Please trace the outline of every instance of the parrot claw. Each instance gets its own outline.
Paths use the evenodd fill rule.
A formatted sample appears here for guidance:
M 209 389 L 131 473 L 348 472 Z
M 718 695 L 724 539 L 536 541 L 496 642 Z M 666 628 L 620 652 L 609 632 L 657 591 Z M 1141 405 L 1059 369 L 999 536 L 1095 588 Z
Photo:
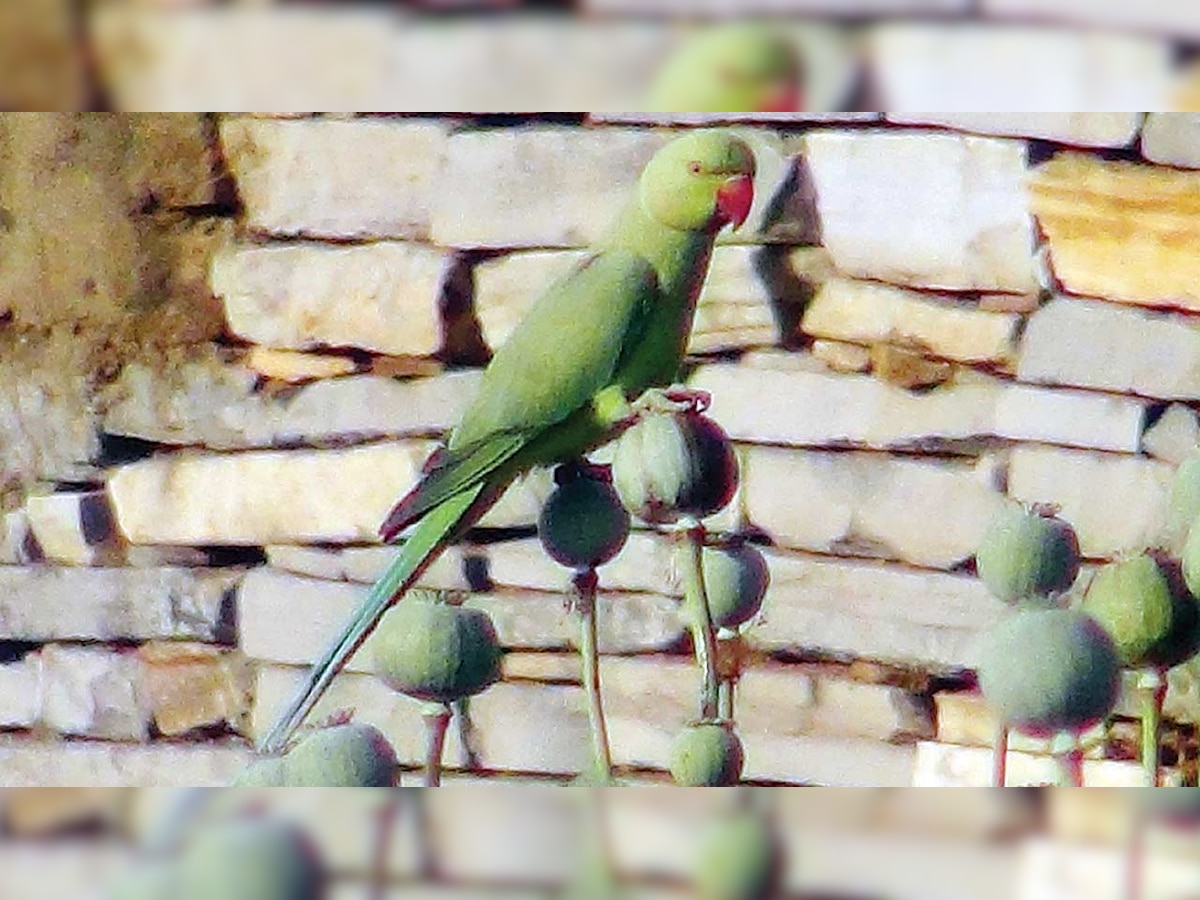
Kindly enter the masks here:
M 647 414 L 672 414 L 703 413 L 711 406 L 711 396 L 708 392 L 689 388 L 682 385 L 673 385 L 664 389 L 652 388 L 644 392 L 633 405 L 634 416 L 639 416 Z

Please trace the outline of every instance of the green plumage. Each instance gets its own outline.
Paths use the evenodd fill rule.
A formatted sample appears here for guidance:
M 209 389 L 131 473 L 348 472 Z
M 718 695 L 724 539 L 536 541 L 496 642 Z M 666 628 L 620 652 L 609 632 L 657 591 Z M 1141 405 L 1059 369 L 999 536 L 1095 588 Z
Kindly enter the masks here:
M 486 368 L 478 394 L 444 447 L 431 458 L 421 482 L 397 505 L 380 530 L 386 541 L 415 525 L 391 568 L 372 589 L 344 631 L 313 668 L 306 684 L 263 741 L 263 752 L 277 753 L 388 607 L 409 588 L 443 549 L 478 521 L 517 476 L 528 469 L 574 459 L 604 442 L 615 424 L 629 414 L 629 403 L 648 388 L 670 385 L 677 376 L 717 231 L 733 219 L 743 219 L 755 160 L 746 144 L 723 131 L 697 131 L 678 139 L 659 151 L 646 167 L 633 198 L 607 238 L 573 270 L 549 288 Z M 735 214 L 724 206 L 740 197 Z

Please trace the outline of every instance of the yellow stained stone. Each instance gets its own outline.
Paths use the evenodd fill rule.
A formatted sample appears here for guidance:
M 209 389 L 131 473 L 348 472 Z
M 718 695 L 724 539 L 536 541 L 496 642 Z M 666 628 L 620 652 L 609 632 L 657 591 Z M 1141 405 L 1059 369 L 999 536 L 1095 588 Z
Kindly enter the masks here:
M 1049 242 L 1054 270 L 1064 287 L 1071 293 L 1140 305 L 1200 310 L 1200 201 L 1200 173 L 1124 162 L 1105 161 L 1081 154 L 1068 153 L 1057 156 L 1035 170 L 1029 185 L 1031 208 Z

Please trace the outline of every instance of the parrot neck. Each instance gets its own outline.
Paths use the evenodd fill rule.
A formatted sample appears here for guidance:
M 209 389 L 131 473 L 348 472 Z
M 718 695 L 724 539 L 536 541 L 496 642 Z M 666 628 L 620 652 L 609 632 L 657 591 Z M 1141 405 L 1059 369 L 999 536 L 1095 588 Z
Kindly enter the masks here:
M 658 276 L 660 289 L 667 297 L 683 301 L 683 307 L 689 311 L 694 307 L 707 270 L 715 239 L 715 232 L 678 230 L 664 225 L 647 214 L 638 200 L 633 199 L 606 242 L 610 248 L 631 251 L 646 259 L 654 268 Z

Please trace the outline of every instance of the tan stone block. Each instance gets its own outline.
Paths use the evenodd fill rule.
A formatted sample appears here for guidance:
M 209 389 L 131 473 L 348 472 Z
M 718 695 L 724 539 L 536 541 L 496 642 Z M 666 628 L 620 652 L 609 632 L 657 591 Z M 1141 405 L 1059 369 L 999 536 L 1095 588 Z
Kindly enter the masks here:
M 1036 290 L 1033 261 L 1034 238 L 1024 191 L 1026 176 L 1025 148 L 1022 142 L 920 131 L 812 131 L 805 138 L 805 159 L 816 193 L 823 242 L 844 274 L 918 287 L 1027 293 Z
M 993 753 L 989 749 L 924 742 L 917 745 L 917 756 L 912 787 L 991 787 Z M 1060 764 L 1053 757 L 1010 751 L 1008 758 L 1006 785 L 1013 786 L 1055 785 L 1061 776 Z M 1084 787 L 1144 787 L 1144 775 L 1138 762 L 1098 759 L 1085 761 L 1083 767 Z
M 743 475 L 745 496 L 751 522 L 767 531 L 782 546 L 821 552 L 837 552 L 897 559 L 923 566 L 950 568 L 970 558 L 1002 502 L 1002 496 L 987 483 L 984 471 L 967 464 L 896 459 L 870 453 L 827 453 L 751 447 Z
M 17 661 L 0 664 L 0 728 L 31 728 L 40 720 L 42 705 L 42 685 L 40 656 L 36 652 L 27 654 Z
M 443 153 L 447 144 L 446 129 L 442 123 L 371 119 L 302 119 L 223 118 L 219 124 L 222 146 L 246 211 L 246 223 L 250 230 L 282 235 L 336 238 L 377 237 L 421 239 L 429 236 L 431 210 L 439 203 Z
M 69 829 L 98 823 L 111 826 L 120 822 L 126 798 L 115 788 L 75 787 L 25 788 L 6 789 L 3 799 L 3 819 L 11 834 L 25 837 L 50 834 Z
M 1200 422 L 1191 408 L 1183 404 L 1173 403 L 1164 410 L 1160 418 L 1143 433 L 1140 447 L 1152 457 L 1177 466 L 1200 446 Z
M 1150 312 L 1118 305 L 1058 297 L 1040 308 L 1030 319 L 1022 337 L 1017 373 L 1020 381 L 1080 386 L 1166 399 L 1191 399 L 1200 397 L 1200 331 L 1190 317 Z
M 45 566 L 1 566 L 0 571 L 0 618 L 2 639 L 41 643 L 53 641 L 141 641 L 157 639 L 227 640 L 225 602 L 242 573 L 185 568 L 84 568 Z
M 106 494 L 102 490 L 32 496 L 26 501 L 26 511 L 31 530 L 45 558 L 61 564 L 83 566 L 120 565 L 124 562 L 124 543 L 116 527 Z
M 762 619 L 745 634 L 750 647 L 768 652 L 809 653 L 891 662 L 945 670 L 971 668 L 975 664 L 980 633 L 1000 619 L 1007 607 L 991 596 L 979 580 L 962 575 L 931 572 L 875 562 L 843 560 L 783 553 L 773 550 L 766 553 L 772 573 Z
M 813 356 L 827 365 L 831 371 L 842 373 L 861 373 L 869 370 L 871 362 L 869 349 L 855 344 L 819 339 L 813 342 L 811 350 Z
M 910 390 L 933 387 L 944 383 L 952 377 L 953 367 L 947 363 L 929 359 L 912 350 L 887 344 L 875 344 L 870 348 L 871 370 L 875 376 L 886 383 Z
M 798 735 L 860 737 L 894 743 L 903 743 L 932 736 L 932 717 L 917 697 L 896 686 L 862 683 L 844 679 L 811 675 L 795 667 L 775 666 L 754 666 L 743 672 L 737 686 L 735 711 L 739 729 L 779 735 Z
M 1079 154 L 1062 154 L 1035 169 L 1029 183 L 1030 206 L 1048 240 L 1054 273 L 1068 292 L 1140 305 L 1200 310 L 1200 264 L 1189 249 L 1200 236 L 1200 173 L 1105 161 Z
M 988 362 L 1003 363 L 1012 355 L 1019 315 L 982 311 L 974 304 L 957 302 L 949 295 L 935 296 L 876 283 L 835 278 L 824 283 L 805 310 L 801 325 L 803 331 L 812 336 L 863 344 L 890 343 L 946 359 L 971 363 Z
M 234 731 L 246 731 L 249 717 L 251 680 L 249 668 L 240 654 L 225 651 L 211 645 L 153 642 L 139 647 L 138 654 L 141 661 L 142 688 L 149 702 L 154 725 L 158 733 L 168 737 L 183 735 L 195 729 L 224 726 Z
M 1148 115 L 1142 130 L 1141 147 L 1143 155 L 1152 162 L 1183 168 L 1200 168 L 1200 115 L 1180 112 L 1153 112 Z
M 1160 80 L 1165 75 L 1163 49 L 1154 42 L 1107 34 L 1103 40 L 1042 29 L 1015 29 L 998 37 L 993 48 L 986 47 L 987 39 L 979 30 L 955 42 L 954 29 L 937 26 L 925 28 L 918 36 L 902 25 L 889 36 L 908 44 L 902 51 L 913 65 L 910 75 L 931 76 L 939 65 L 944 73 L 950 68 L 935 60 L 940 54 L 921 53 L 929 40 L 954 45 L 954 75 L 993 80 L 992 65 L 1004 66 L 1009 77 L 1015 74 L 1031 80 L 1003 86 L 1012 93 L 1042 90 L 1036 101 L 1047 104 L 1045 69 L 1024 66 L 1024 71 L 1010 65 L 1016 53 L 1031 54 L 1030 40 L 1077 51 L 1046 60 L 1062 70 L 1062 83 L 1053 86 L 1068 91 L 1094 91 L 1114 96 L 1124 88 L 1113 81 L 1089 84 L 1086 73 L 1104 69 L 1105 51 L 1111 56 L 1124 50 L 1128 66 L 1135 67 L 1138 60 L 1160 66 Z M 1025 137 L 1077 146 L 1118 148 L 1128 146 L 1136 136 L 1141 118 L 1137 112 L 888 112 L 885 118 L 899 124 L 941 126 L 983 135 Z M 948 91 L 944 98 L 968 96 L 981 87 L 959 77 L 956 84 L 934 85 L 932 89 Z M 901 105 L 939 106 L 929 94 L 919 99 L 910 95 L 899 101 Z M 906 93 L 906 87 L 884 73 L 881 78 L 891 89 Z M 985 57 L 986 65 L 970 68 L 971 59 L 978 63 L 982 52 L 997 50 Z M 1103 73 L 1111 76 L 1116 66 Z M 874 36 L 879 47 L 880 34 Z M 1077 108 L 1077 103 L 1062 108 Z M 909 43 L 910 35 L 918 39 Z
M 42 722 L 50 729 L 64 736 L 89 737 L 109 740 L 141 741 L 147 738 L 150 715 L 149 699 L 142 690 L 140 666 L 137 656 L 98 648 L 52 645 L 42 648 L 43 696 Z
M 141 745 L 96 741 L 50 743 L 34 738 L 6 737 L 0 741 L 0 787 L 84 786 L 93 787 L 194 787 L 226 785 L 251 759 L 251 751 L 242 743 L 231 742 L 187 745 L 169 743 Z
M 345 450 L 279 452 L 261 451 L 229 455 L 187 453 L 133 463 L 114 472 L 107 485 L 120 529 L 131 543 L 247 545 L 313 541 L 377 541 L 378 527 L 395 501 L 414 484 L 429 447 L 420 442 L 378 444 Z
M 354 374 L 360 370 L 357 362 L 349 357 L 327 354 L 307 353 L 256 346 L 252 348 L 243 361 L 246 366 L 263 377 L 293 384 Z
M 213 293 L 223 300 L 231 331 L 244 339 L 274 348 L 304 350 L 327 346 L 350 346 L 395 355 L 429 355 L 440 349 L 442 336 L 438 308 L 450 259 L 445 253 L 419 244 L 380 242 L 349 247 L 302 243 L 257 247 L 230 247 L 213 259 L 211 279 Z

